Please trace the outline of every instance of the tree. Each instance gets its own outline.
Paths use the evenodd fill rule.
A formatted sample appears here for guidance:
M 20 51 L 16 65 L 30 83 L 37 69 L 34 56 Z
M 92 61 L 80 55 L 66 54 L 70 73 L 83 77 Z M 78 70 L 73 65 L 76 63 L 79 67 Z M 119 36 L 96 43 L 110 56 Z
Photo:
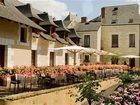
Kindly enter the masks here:
M 95 77 L 94 76 L 90 74 L 86 74 L 85 76 L 84 74 L 84 82 L 77 86 L 78 90 L 78 91 L 80 94 L 81 95 L 77 98 L 76 99 L 76 103 L 78 101 L 82 102 L 84 99 L 88 99 L 87 100 L 89 104 L 90 105 L 92 105 L 90 104 L 94 101 L 99 101 L 100 99 L 100 97 L 101 95 L 95 91 L 97 90 L 99 86 L 101 86 L 99 83 L 99 81 L 95 81 Z

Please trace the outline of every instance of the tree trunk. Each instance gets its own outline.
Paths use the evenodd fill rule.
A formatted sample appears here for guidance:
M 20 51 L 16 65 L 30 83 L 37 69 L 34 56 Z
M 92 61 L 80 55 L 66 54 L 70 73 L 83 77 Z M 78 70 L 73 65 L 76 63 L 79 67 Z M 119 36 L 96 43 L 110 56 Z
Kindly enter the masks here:
M 88 104 L 91 105 L 92 104 L 91 100 L 88 100 Z

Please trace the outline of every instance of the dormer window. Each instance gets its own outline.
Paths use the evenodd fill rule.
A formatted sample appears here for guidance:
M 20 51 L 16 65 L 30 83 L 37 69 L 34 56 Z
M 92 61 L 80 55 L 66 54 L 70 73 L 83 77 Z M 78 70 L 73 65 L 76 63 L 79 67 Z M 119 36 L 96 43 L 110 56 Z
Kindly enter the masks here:
M 116 7 L 111 11 L 117 11 L 118 9 L 118 7 Z
M 0 0 L 0 3 L 4 4 L 4 0 Z

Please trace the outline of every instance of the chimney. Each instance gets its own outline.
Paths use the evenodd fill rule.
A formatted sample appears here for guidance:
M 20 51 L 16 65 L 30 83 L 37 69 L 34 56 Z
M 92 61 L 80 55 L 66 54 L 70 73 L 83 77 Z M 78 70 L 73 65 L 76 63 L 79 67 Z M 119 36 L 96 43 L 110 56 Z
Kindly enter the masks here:
M 87 17 L 81 17 L 81 23 L 86 23 L 87 21 Z
M 0 0 L 0 3 L 4 4 L 4 0 Z

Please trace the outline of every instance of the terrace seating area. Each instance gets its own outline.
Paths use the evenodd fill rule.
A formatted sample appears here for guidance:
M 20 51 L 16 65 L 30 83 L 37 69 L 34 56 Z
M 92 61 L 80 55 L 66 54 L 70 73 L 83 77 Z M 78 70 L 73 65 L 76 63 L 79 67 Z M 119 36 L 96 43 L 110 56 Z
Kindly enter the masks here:
M 82 82 L 84 81 L 83 76 L 87 74 L 87 75 L 89 74 L 93 76 L 94 76 L 95 79 L 102 79 L 108 77 L 106 78 L 117 76 L 120 72 L 124 72 L 128 70 L 128 67 L 125 65 L 87 65 L 89 66 L 82 65 L 84 66 L 62 66 L 48 67 L 50 66 L 44 67 L 36 67 L 32 66 L 28 67 L 27 66 L 17 67 L 13 67 L 12 69 L 8 68 L 1 68 L 0 73 L 0 84 L 2 88 L 0 89 L 4 89 L 7 93 L 7 91 L 11 93 L 11 94 L 16 93 L 18 93 L 28 91 L 44 89 L 62 86 L 78 83 Z M 0 90 L 0 91 L 4 91 L 2 90 Z

